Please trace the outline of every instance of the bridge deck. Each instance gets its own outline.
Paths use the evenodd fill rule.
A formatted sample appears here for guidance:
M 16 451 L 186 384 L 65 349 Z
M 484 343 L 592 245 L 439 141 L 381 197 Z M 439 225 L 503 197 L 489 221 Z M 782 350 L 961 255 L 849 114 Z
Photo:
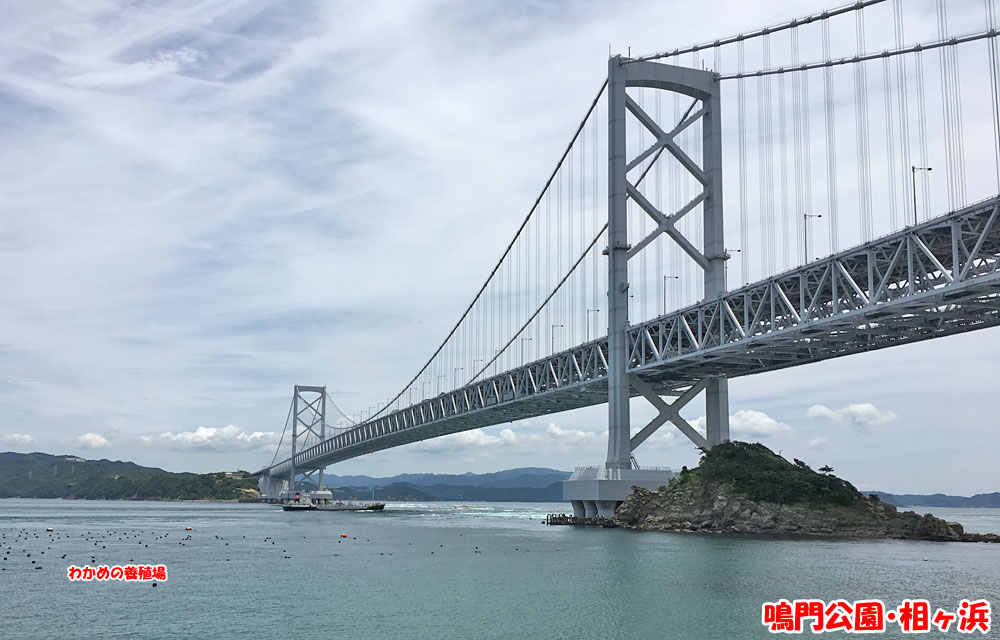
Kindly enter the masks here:
M 677 393 L 710 376 L 738 377 L 988 327 L 1000 324 L 1000 197 L 996 197 L 700 303 L 629 328 L 629 369 L 662 394 Z M 472 429 L 607 402 L 607 341 L 605 337 L 387 414 L 339 434 L 296 454 L 295 468 L 307 470 L 395 446 Z M 288 459 L 256 474 L 287 478 L 290 466 Z

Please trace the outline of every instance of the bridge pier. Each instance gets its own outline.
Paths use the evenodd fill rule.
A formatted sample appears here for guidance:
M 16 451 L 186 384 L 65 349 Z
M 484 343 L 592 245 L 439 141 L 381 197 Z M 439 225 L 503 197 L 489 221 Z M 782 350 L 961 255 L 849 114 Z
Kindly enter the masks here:
M 635 485 L 654 491 L 661 486 L 668 484 L 669 480 L 677 475 L 668 469 L 655 468 L 647 469 L 612 469 L 605 466 L 577 467 L 569 479 L 563 482 L 563 497 L 572 503 L 575 516 L 591 518 L 599 515 L 609 519 Z
M 288 484 L 287 479 L 263 475 L 258 480 L 258 485 L 261 495 L 261 502 L 278 502 L 288 489 Z

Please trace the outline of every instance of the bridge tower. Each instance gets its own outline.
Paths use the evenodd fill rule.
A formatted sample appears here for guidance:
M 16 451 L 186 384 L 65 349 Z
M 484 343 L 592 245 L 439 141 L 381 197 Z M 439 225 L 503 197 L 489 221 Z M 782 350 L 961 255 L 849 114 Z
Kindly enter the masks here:
M 633 468 L 632 451 L 664 423 L 672 422 L 699 447 L 707 448 L 729 440 L 727 380 L 720 377 L 697 381 L 671 405 L 635 374 L 630 373 L 626 334 L 629 327 L 628 308 L 628 262 L 660 235 L 669 236 L 703 271 L 706 300 L 725 294 L 725 252 L 723 230 L 721 125 L 719 75 L 713 72 L 613 56 L 609 61 L 607 93 L 609 119 L 608 288 L 608 364 L 609 436 L 606 462 L 603 466 L 579 468 L 564 484 L 564 498 L 572 502 L 577 517 L 610 516 L 634 485 L 655 489 L 670 479 L 670 471 Z M 653 154 L 664 150 L 701 184 L 702 192 L 674 213 L 660 212 L 630 180 L 628 175 Z M 627 94 L 627 88 L 650 88 L 692 97 L 692 107 L 680 122 L 664 128 Z M 651 233 L 632 246 L 628 239 L 627 204 L 629 198 L 657 224 Z M 633 394 L 642 395 L 659 410 L 659 415 L 633 437 L 630 428 L 630 399 Z M 704 389 L 706 396 L 706 438 L 680 417 L 678 410 Z M 628 112 L 654 137 L 653 145 L 629 157 L 626 141 L 626 119 Z M 703 247 L 699 249 L 675 227 L 679 220 L 701 205 L 703 213 Z M 702 136 L 702 156 L 700 166 L 674 141 L 677 135 L 700 121 Z
M 307 472 L 296 468 L 295 459 L 300 447 L 310 435 L 320 442 L 326 439 L 326 388 L 321 386 L 295 385 L 291 411 L 292 420 L 290 469 L 289 478 L 280 478 L 263 475 L 258 481 L 263 500 L 278 500 L 294 498 L 295 489 L 294 482 L 297 473 L 303 473 L 306 479 L 312 479 L 313 474 L 318 473 L 317 488 L 321 488 L 323 480 L 323 469 L 313 469 Z

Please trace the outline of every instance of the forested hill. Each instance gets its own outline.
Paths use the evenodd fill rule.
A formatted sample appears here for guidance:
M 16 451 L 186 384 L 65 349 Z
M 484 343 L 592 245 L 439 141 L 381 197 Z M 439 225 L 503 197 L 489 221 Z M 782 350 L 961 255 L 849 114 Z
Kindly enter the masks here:
M 243 473 L 238 477 L 228 477 L 223 473 L 198 474 L 188 473 L 171 473 L 158 468 L 144 467 L 130 462 L 105 460 L 88 460 L 72 455 L 59 456 L 42 453 L 24 454 L 0 451 L 0 498 L 132 499 L 137 500 L 227 500 L 250 499 L 258 497 L 256 482 L 249 474 Z

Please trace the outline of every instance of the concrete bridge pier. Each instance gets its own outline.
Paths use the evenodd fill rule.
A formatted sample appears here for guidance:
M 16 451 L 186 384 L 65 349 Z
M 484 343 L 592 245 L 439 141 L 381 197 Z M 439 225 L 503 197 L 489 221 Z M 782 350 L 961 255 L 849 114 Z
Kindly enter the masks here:
M 676 475 L 670 469 L 620 469 L 603 466 L 577 467 L 569 479 L 563 481 L 563 495 L 565 500 L 569 500 L 573 506 L 574 516 L 590 518 L 598 516 L 610 518 L 616 509 L 631 492 L 633 485 L 656 491 L 660 486 L 666 485 Z
M 264 475 L 258 479 L 258 485 L 261 495 L 261 502 L 279 502 L 283 494 L 287 492 L 288 488 L 288 483 L 287 479 L 268 476 Z

